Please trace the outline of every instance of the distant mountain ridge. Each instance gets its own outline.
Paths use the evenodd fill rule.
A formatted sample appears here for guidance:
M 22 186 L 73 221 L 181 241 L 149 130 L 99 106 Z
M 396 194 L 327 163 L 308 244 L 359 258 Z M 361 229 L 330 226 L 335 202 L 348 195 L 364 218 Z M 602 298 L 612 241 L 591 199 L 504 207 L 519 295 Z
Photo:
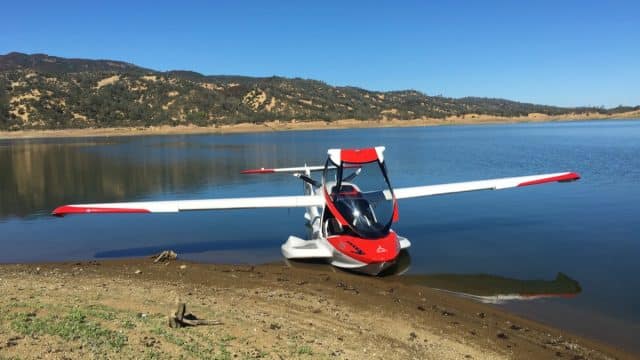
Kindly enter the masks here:
M 249 122 L 258 123 L 275 120 L 320 120 L 331 121 L 343 119 L 373 120 L 396 119 L 440 119 L 471 114 L 506 117 L 516 117 L 538 114 L 557 116 L 575 113 L 594 113 L 606 115 L 640 110 L 640 106 L 607 109 L 592 107 L 567 108 L 523 103 L 500 99 L 469 97 L 455 99 L 438 96 L 430 96 L 414 90 L 380 92 L 351 87 L 331 86 L 321 81 L 297 78 L 269 77 L 253 77 L 229 75 L 203 75 L 194 71 L 178 70 L 161 72 L 120 61 L 106 60 L 71 59 L 41 54 L 31 55 L 14 52 L 0 56 L 0 130 L 81 128 L 94 127 L 180 125 L 214 126 Z
M 94 60 L 67 58 L 52 56 L 45 54 L 34 54 L 30 55 L 16 52 L 12 52 L 5 55 L 0 55 L 0 71 L 25 69 L 32 70 L 44 73 L 60 73 L 90 71 L 132 71 L 147 72 L 152 70 L 142 68 L 132 64 L 120 61 L 104 60 Z

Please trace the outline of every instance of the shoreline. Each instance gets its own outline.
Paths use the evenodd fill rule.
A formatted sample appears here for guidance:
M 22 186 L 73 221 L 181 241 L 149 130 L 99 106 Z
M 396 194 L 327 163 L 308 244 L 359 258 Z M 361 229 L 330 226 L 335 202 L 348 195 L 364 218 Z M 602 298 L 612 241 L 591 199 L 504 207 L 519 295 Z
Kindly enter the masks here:
M 159 263 L 147 258 L 117 260 L 28 264 L 0 264 L 0 304 L 4 310 L 0 318 L 0 353 L 7 357 L 34 358 L 40 356 L 83 358 L 97 354 L 109 357 L 133 358 L 137 357 L 168 358 L 186 355 L 191 358 L 206 358 L 214 355 L 226 358 L 343 358 L 504 359 L 510 358 L 631 359 L 634 355 L 599 342 L 583 338 L 515 315 L 502 309 L 426 287 L 405 282 L 397 277 L 374 278 L 337 271 L 331 267 L 305 266 L 288 267 L 283 264 L 247 265 L 202 264 L 180 260 Z M 167 326 L 167 314 L 174 309 L 177 299 L 186 303 L 188 310 L 201 318 L 221 321 L 223 325 L 173 329 Z M 69 337 L 67 325 L 79 333 Z
M 212 134 L 228 134 L 291 131 L 302 131 L 348 129 L 385 128 L 418 127 L 453 125 L 469 125 L 531 123 L 581 121 L 612 120 L 631 120 L 640 118 L 640 110 L 612 115 L 592 114 L 572 114 L 556 116 L 552 116 L 541 114 L 531 114 L 521 117 L 500 117 L 484 115 L 470 114 L 442 119 L 425 118 L 405 120 L 392 119 L 376 120 L 365 120 L 347 119 L 332 121 L 321 121 L 317 120 L 303 121 L 271 121 L 260 124 L 244 123 L 229 125 L 200 127 L 191 125 L 180 125 L 174 126 L 166 125 L 154 127 L 122 127 L 46 130 L 34 130 L 0 131 L 0 140 L 15 139 L 57 138 L 76 137 L 98 137 L 121 136 Z

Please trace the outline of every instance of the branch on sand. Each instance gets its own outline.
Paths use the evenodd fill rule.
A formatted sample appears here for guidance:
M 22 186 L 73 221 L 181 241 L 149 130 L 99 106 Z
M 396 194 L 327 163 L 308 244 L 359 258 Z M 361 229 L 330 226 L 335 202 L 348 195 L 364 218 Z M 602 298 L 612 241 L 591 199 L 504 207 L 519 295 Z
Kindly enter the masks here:
M 186 313 L 186 304 L 181 302 L 180 301 L 176 312 L 169 315 L 169 327 L 174 328 L 180 328 L 189 326 L 210 325 L 222 325 L 223 323 L 218 320 L 211 320 L 199 319 L 194 315 L 190 313 Z
M 170 261 L 175 260 L 177 259 L 177 255 L 174 251 L 170 250 L 166 250 L 161 252 L 161 253 L 157 255 L 154 255 L 150 258 L 154 258 L 154 263 Z

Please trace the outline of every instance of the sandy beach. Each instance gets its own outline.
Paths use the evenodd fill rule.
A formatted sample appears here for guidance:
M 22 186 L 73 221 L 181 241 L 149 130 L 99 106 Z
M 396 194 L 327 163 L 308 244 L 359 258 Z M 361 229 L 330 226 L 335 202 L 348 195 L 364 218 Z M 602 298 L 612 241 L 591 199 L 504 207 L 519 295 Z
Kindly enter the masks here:
M 439 119 L 424 118 L 407 120 L 392 119 L 374 120 L 364 120 L 348 119 L 332 121 L 272 121 L 259 124 L 247 123 L 207 127 L 189 126 L 176 126 L 101 128 L 71 129 L 55 130 L 34 130 L 0 131 L 0 139 L 82 137 L 132 136 L 149 135 L 209 134 L 224 134 L 279 131 L 299 131 L 362 128 L 379 128 L 412 127 L 448 125 L 496 124 L 535 122 L 599 120 L 610 119 L 615 120 L 640 118 L 640 110 L 607 116 L 600 114 L 593 113 L 552 116 L 541 114 L 531 114 L 521 117 L 500 117 L 484 115 L 470 114 Z
M 42 264 L 0 265 L 0 307 L 0 358 L 49 359 L 119 358 L 270 359 L 306 358 L 333 359 L 625 359 L 634 357 L 603 344 L 581 338 L 513 315 L 490 306 L 425 287 L 401 282 L 398 277 L 378 278 L 354 275 L 323 266 L 287 266 L 283 263 L 254 266 L 210 265 L 179 261 L 155 263 L 150 259 L 125 259 L 112 261 Z M 187 303 L 187 310 L 199 318 L 221 321 L 222 325 L 210 325 L 175 329 L 168 326 L 168 316 L 175 308 L 178 301 Z

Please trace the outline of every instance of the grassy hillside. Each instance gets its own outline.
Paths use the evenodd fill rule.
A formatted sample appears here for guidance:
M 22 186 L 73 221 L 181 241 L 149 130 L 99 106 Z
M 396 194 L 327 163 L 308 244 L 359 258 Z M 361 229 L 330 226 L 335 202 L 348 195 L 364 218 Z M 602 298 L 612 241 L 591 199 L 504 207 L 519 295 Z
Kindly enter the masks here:
M 640 108 L 620 107 L 612 109 L 594 108 L 567 108 L 521 103 L 507 100 L 469 97 L 458 99 L 427 95 L 413 90 L 385 92 L 370 91 L 353 87 L 335 87 L 316 80 L 277 77 L 259 78 L 239 76 L 207 76 L 191 71 L 159 72 L 123 62 L 107 60 L 68 59 L 40 54 L 31 55 L 12 53 L 0 56 L 0 129 L 6 130 L 169 125 L 192 125 L 209 126 L 247 122 L 258 123 L 273 120 L 288 120 L 389 119 L 444 118 L 469 114 L 478 114 L 514 117 L 537 113 L 552 115 L 575 113 L 597 113 L 608 114 L 636 110 Z

